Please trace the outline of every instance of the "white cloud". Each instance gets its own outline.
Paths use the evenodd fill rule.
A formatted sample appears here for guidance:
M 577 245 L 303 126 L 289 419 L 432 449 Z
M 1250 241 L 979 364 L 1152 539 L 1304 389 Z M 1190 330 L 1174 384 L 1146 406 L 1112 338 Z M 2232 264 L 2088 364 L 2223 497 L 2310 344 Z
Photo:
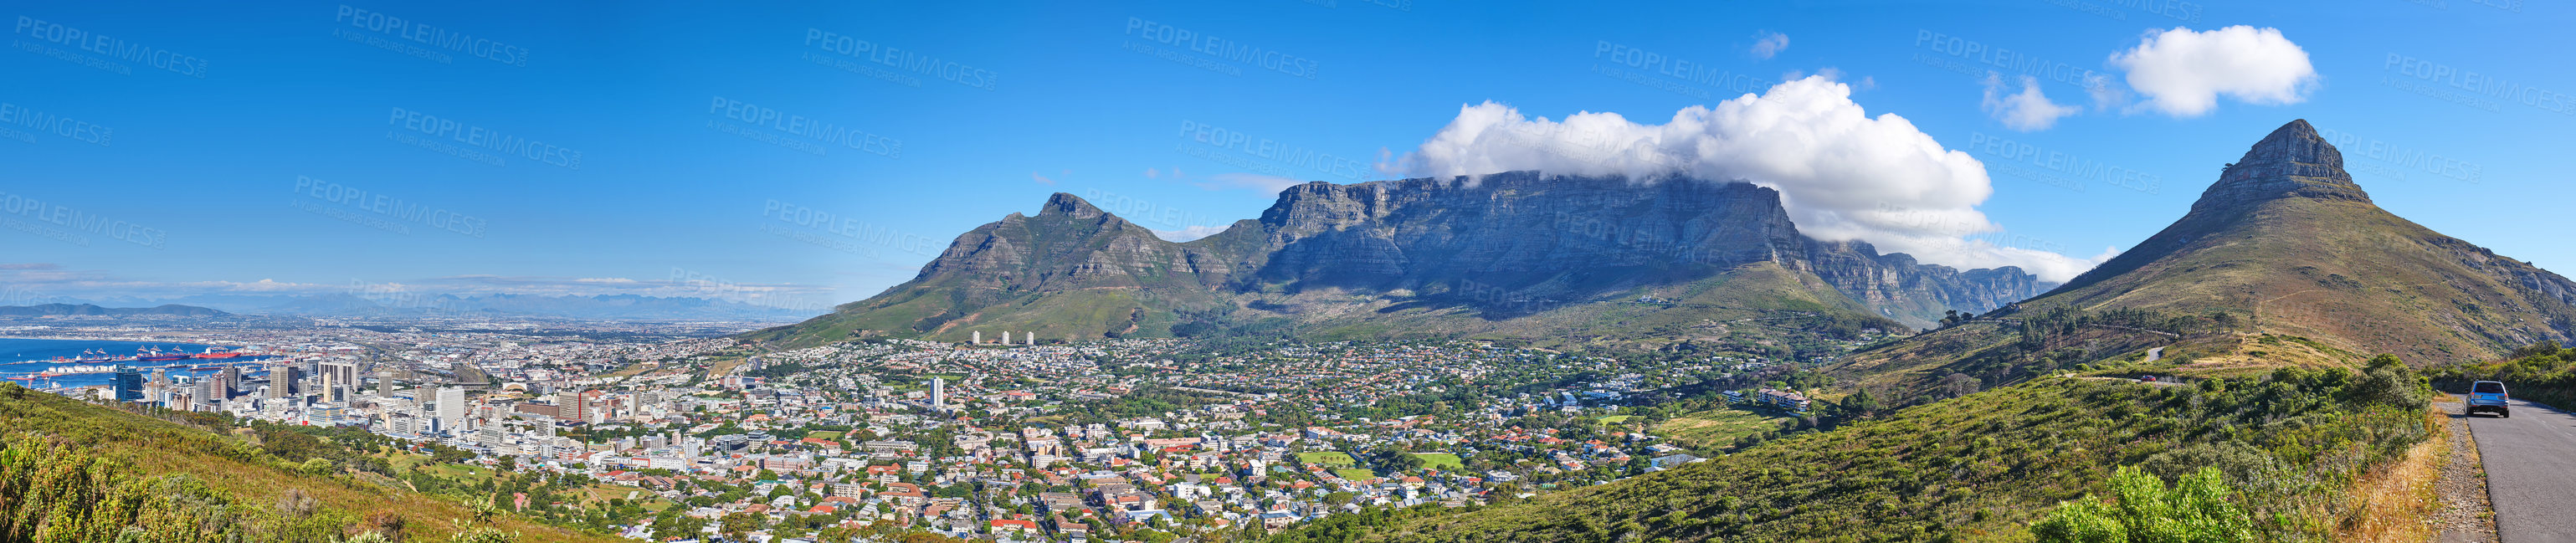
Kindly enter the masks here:
M 1990 72 L 1985 84 L 1981 108 L 2010 129 L 2027 132 L 2048 129 L 2059 118 L 2081 112 L 2081 107 L 2055 104 L 2045 96 L 2036 77 L 2025 75 L 2020 77 L 2021 93 L 2005 95 L 2005 83 L 2000 73 Z
M 1850 98 L 1850 87 L 1826 77 L 1816 76 L 1777 84 L 1760 97 L 1744 96 L 1711 106 L 1694 106 L 1678 111 L 1667 124 L 1639 124 L 1614 113 L 1578 113 L 1560 121 L 1528 117 L 1510 107 L 1492 102 L 1463 106 L 1457 118 L 1414 150 L 1379 165 L 1380 171 L 1422 176 L 1471 176 L 1518 170 L 1649 180 L 1676 172 L 1707 180 L 1744 180 L 1781 191 L 1785 206 L 1802 232 L 1824 240 L 1865 240 L 1886 252 L 1907 252 L 1921 261 L 1970 268 L 2014 265 L 2050 281 L 2063 281 L 2099 262 L 2043 251 L 1999 247 L 1965 237 L 2001 229 L 1974 207 L 1992 194 L 1991 182 L 1981 163 L 1964 152 L 1949 150 L 1898 115 L 1870 116 Z
M 1178 230 L 1151 230 L 1158 238 L 1173 242 L 1187 242 L 1207 237 L 1227 230 L 1229 226 L 1192 225 L 1184 227 Z
M 1756 34 L 1757 42 L 1750 48 L 1750 53 L 1758 59 L 1770 59 L 1789 47 L 1789 37 L 1783 33 L 1768 31 L 1762 31 Z
M 2276 29 L 2237 25 L 2199 33 L 2183 27 L 2147 33 L 2137 47 L 2111 55 L 2110 64 L 2126 71 L 2126 82 L 2145 99 L 2139 106 L 2177 117 L 2199 116 L 2214 109 L 2219 94 L 2256 105 L 2280 105 L 2301 102 L 2320 80 L 2306 52 Z

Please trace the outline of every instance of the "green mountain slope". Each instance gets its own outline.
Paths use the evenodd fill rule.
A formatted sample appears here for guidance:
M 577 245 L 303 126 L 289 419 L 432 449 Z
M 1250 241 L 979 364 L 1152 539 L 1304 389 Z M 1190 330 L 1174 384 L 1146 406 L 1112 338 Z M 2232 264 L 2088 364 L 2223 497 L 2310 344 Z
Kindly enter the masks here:
M 2062 501 L 2104 492 L 2104 481 L 2120 466 L 2140 466 L 2166 478 L 2216 466 L 2236 489 L 2262 540 L 2324 540 L 2350 505 L 2342 494 L 2352 474 L 2396 459 L 2430 432 L 2417 377 L 2397 364 L 2360 375 L 2347 370 L 2287 372 L 2262 382 L 2243 380 L 2198 387 L 2167 387 L 2108 380 L 2062 378 L 2031 382 L 1905 410 L 1892 417 L 1770 442 L 1739 453 L 1606 484 L 1465 511 L 1431 507 L 1328 519 L 1272 538 L 1273 542 L 1336 541 L 1469 542 L 1664 541 L 2029 541 L 2028 527 Z
M 345 476 L 319 475 L 267 452 L 247 439 L 0 383 L 0 541 L 335 542 L 361 532 L 381 532 L 412 541 L 443 541 L 470 528 L 487 528 L 509 535 L 501 541 L 618 541 L 536 523 L 505 513 L 479 524 L 466 506 L 404 489 Z
M 2048 293 L 1983 320 L 1922 335 L 1906 343 L 1852 357 L 1836 372 L 1855 381 L 1920 392 L 1931 379 L 1958 373 L 1980 378 L 1989 386 L 2031 376 L 2036 368 L 2066 367 L 2119 356 L 2138 362 L 2147 348 L 2170 345 L 2163 364 L 2140 370 L 2191 373 L 2258 371 L 2280 365 L 2350 364 L 2371 353 L 2391 353 L 2419 366 L 2500 357 L 2525 344 L 2576 337 L 2576 282 L 2405 220 L 2376 206 L 2343 169 L 2339 152 L 2302 119 L 2272 132 L 2227 169 L 2182 218 L 2125 253 Z M 2077 331 L 2050 326 L 2036 334 L 2023 332 L 2024 322 L 2053 315 L 2126 315 L 2127 328 L 2092 327 Z

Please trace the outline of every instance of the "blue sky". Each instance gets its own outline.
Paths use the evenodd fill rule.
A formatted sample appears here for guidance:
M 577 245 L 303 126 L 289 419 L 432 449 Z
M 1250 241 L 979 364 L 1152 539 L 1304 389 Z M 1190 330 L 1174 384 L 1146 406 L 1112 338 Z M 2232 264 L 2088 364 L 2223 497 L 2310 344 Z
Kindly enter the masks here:
M 1809 75 L 1841 88 L 1871 118 L 1894 113 L 1943 148 L 1977 160 L 1992 194 L 1958 205 L 1992 226 L 1971 239 L 2083 260 L 2136 242 L 2177 218 L 2219 170 L 2275 126 L 2306 117 L 2342 145 L 2355 177 L 2383 207 L 2435 229 L 2559 271 L 2576 269 L 2547 212 L 2509 211 L 2515 203 L 2565 201 L 2576 80 L 2559 55 L 2576 47 L 2566 6 L 2510 0 L 2228 4 L 2133 0 L 1733 3 L 1723 6 L 1321 0 L 1229 3 L 966 5 L 806 3 L 620 5 L 284 2 L 239 6 L 82 3 L 12 6 L 10 46 L 0 52 L 0 183 L 5 301 L 222 292 L 325 292 L 372 285 L 445 292 L 708 294 L 838 302 L 862 298 L 908 278 L 958 233 L 1068 191 L 1160 231 L 1223 225 L 1267 208 L 1280 179 L 1352 182 L 1392 177 L 1468 106 L 1493 102 L 1529 118 L 1612 111 L 1644 126 Z M 2150 68 L 2113 61 L 2157 31 L 2212 32 L 2242 24 L 2248 37 L 2275 30 L 2314 72 L 2285 86 L 2233 80 L 2280 73 L 2277 47 L 2230 68 L 2235 43 L 2213 39 Z M 2040 129 L 2008 99 L 2026 74 L 2056 108 Z M 2194 86 L 2221 89 L 2207 108 L 2178 114 L 2155 99 L 2185 100 Z M 1241 135 L 1244 146 L 1205 145 L 1209 136 Z M 2134 74 L 2168 72 L 2141 88 Z

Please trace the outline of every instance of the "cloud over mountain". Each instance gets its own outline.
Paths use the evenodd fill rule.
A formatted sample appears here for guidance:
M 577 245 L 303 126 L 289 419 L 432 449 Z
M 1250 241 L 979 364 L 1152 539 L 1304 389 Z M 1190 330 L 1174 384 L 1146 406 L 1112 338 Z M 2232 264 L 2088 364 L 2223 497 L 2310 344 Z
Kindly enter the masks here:
M 1778 190 L 1799 230 L 1822 240 L 1866 240 L 1884 251 L 1909 253 L 1925 262 L 1972 268 L 2017 265 L 2051 282 L 2067 279 L 2108 257 L 2080 259 L 2042 250 L 2001 246 L 1970 236 L 2002 230 L 1976 209 L 1993 191 L 1983 164 L 1964 152 L 1947 149 L 1898 114 L 1872 116 L 1850 99 L 1851 87 L 1822 74 L 1780 83 L 1759 96 L 1749 94 L 1710 106 L 1690 106 L 1662 124 L 1637 124 L 1616 113 L 1580 112 L 1561 121 L 1526 116 L 1514 108 L 1493 102 L 1463 106 L 1455 119 L 1415 149 L 1377 166 L 1385 174 L 1430 176 L 1471 176 L 1518 170 L 1597 176 L 1615 175 L 1646 183 L 1676 174 L 1714 180 L 1743 180 Z

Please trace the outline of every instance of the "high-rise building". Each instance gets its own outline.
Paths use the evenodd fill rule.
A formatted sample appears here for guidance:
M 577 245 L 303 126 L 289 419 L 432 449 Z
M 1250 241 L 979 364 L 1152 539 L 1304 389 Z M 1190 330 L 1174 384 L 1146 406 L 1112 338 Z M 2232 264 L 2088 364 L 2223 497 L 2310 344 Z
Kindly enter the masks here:
M 345 395 L 354 395 L 360 383 L 355 362 L 332 361 L 320 363 L 319 373 L 328 377 L 328 382 L 337 386 L 340 390 L 335 390 L 327 388 L 322 391 L 325 396 L 333 399 L 325 401 L 342 401 L 343 394 L 342 389 L 346 391 Z
M 585 423 L 589 422 L 590 410 L 586 396 L 586 391 L 579 389 L 568 389 L 558 392 L 557 407 L 560 417 L 564 420 Z
M 384 398 L 390 398 L 394 396 L 395 380 L 395 371 L 385 368 L 380 364 L 377 372 L 378 382 L 378 396 Z
M 238 366 L 231 366 L 227 365 L 218 373 L 220 390 L 224 397 L 228 398 L 242 390 L 243 386 L 242 379 L 242 374 Z
M 130 366 L 118 365 L 113 375 L 111 382 L 114 398 L 120 402 L 131 402 L 143 399 L 143 375 Z
M 170 391 L 171 385 L 166 369 L 154 369 L 145 384 L 145 395 L 148 402 L 165 405 Z
M 460 387 L 444 387 L 437 390 L 436 407 L 438 429 L 462 435 L 466 410 L 465 389 Z
M 930 384 L 930 398 L 931 406 L 936 409 L 945 409 L 944 394 L 944 378 L 934 377 Z
M 269 375 L 271 384 L 268 397 L 273 398 L 287 398 L 293 395 L 301 377 L 299 368 L 288 365 L 279 365 L 271 367 Z
M 982 344 L 980 330 L 971 332 L 971 344 Z
M 337 402 L 336 390 L 340 387 L 336 380 L 339 373 L 327 369 L 317 374 L 317 380 L 318 402 Z
M 195 378 L 195 391 L 192 397 L 195 404 L 191 409 L 197 411 L 214 411 L 208 406 L 219 406 L 222 398 L 218 389 L 216 380 L 210 376 Z

